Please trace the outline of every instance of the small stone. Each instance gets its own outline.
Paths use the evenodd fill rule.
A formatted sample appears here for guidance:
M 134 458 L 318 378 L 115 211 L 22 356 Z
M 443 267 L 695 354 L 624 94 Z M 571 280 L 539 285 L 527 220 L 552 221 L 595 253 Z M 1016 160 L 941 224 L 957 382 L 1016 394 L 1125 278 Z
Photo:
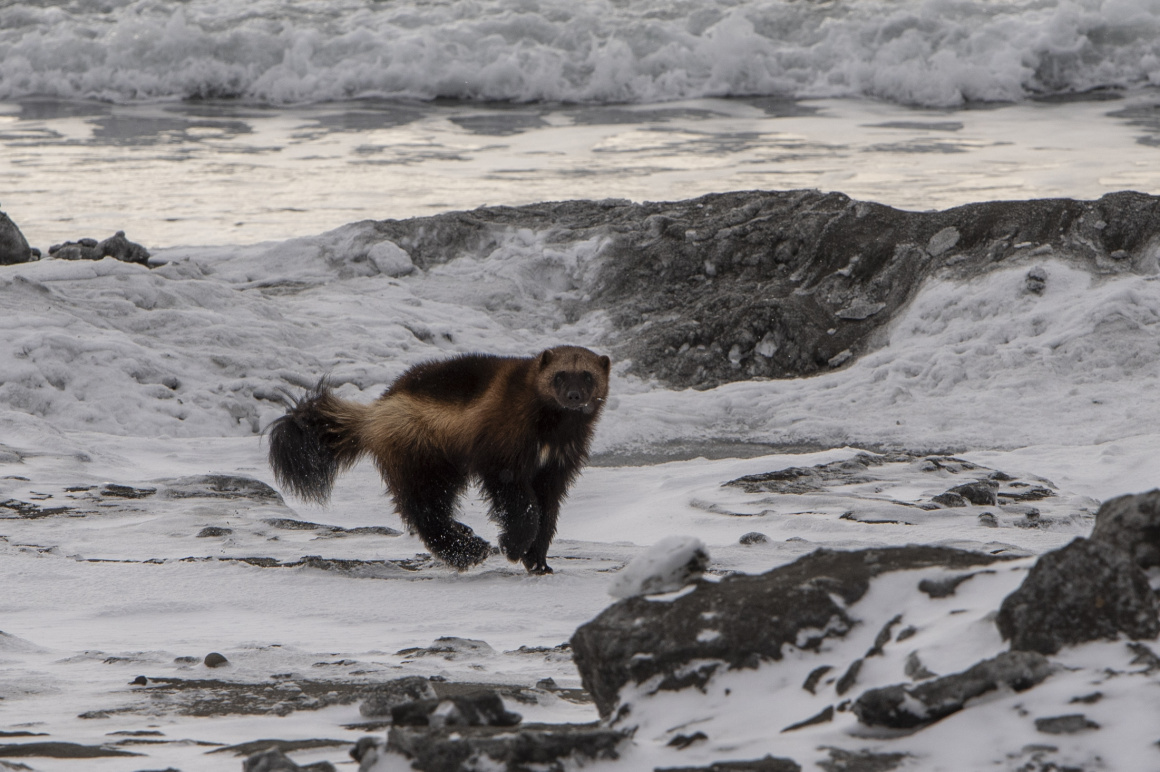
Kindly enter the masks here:
M 1099 730 L 1099 724 L 1086 718 L 1083 714 L 1071 714 L 1059 716 L 1035 719 L 1036 731 L 1051 734 L 1071 734 L 1088 730 Z
M 934 234 L 930 239 L 927 246 L 927 252 L 932 256 L 937 257 L 945 253 L 954 247 L 960 241 L 960 233 L 955 227 L 946 227 Z
M 747 545 L 764 544 L 769 542 L 769 538 L 765 534 L 758 532 L 750 532 L 740 536 L 739 543 L 743 545 Z
M 204 658 L 204 665 L 210 668 L 218 668 L 229 664 L 227 658 L 221 654 L 216 652 L 212 652 Z
M 143 686 L 148 684 L 148 680 L 146 676 L 140 675 L 135 678 L 129 685 L 138 685 Z
M 213 526 L 207 526 L 199 531 L 197 535 L 198 538 L 220 537 L 227 536 L 233 533 L 232 529 L 223 527 Z

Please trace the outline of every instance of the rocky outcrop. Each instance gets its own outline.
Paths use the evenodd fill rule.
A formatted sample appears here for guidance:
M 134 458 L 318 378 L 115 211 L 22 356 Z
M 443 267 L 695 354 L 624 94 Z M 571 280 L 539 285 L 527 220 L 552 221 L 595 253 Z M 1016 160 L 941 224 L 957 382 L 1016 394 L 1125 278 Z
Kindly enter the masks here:
M 1064 646 L 1100 639 L 1115 639 L 1121 632 L 1134 639 L 1153 638 L 1160 632 L 1157 600 L 1144 573 L 1126 552 L 1099 541 L 1077 538 L 1062 549 L 1046 553 L 1037 560 L 1023 584 L 1003 601 L 996 622 L 1003 637 L 1010 640 L 1012 649 L 1053 654 Z
M 1097 513 L 1096 522 L 1091 535 L 1091 540 L 1108 544 L 1124 551 L 1133 557 L 1138 565 L 1145 569 L 1160 565 L 1160 488 L 1149 492 L 1133 495 L 1124 495 L 1104 502 Z
M 972 204 L 940 212 L 910 212 L 817 191 L 720 193 L 682 202 L 570 201 L 515 207 L 490 207 L 423 218 L 373 223 L 372 240 L 387 240 L 403 249 L 419 269 L 462 256 L 490 255 L 509 234 L 523 229 L 543 235 L 545 243 L 558 248 L 594 239 L 604 239 L 597 265 L 576 278 L 574 309 L 562 308 L 566 317 L 591 309 L 606 311 L 615 329 L 607 346 L 618 359 L 631 361 L 632 371 L 675 387 L 708 388 L 722 383 L 759 377 L 793 377 L 825 371 L 854 360 L 933 272 L 967 276 L 1001 265 L 1030 263 L 1051 256 L 1079 263 L 1096 273 L 1155 272 L 1160 244 L 1160 198 L 1129 192 L 1110 194 L 1092 202 L 1060 199 Z M 1046 273 L 1029 265 L 1027 292 L 1042 293 L 1050 280 Z
M 592 695 L 602 716 L 609 717 L 615 712 L 621 688 L 630 683 L 640 684 L 651 680 L 657 690 L 675 690 L 703 685 L 718 671 L 725 668 L 750 668 L 781 659 L 785 645 L 816 651 L 827 638 L 844 636 L 855 623 L 846 608 L 864 595 L 872 578 L 885 572 L 939 566 L 964 569 L 997 561 L 995 556 L 934 546 L 912 546 L 844 552 L 819 550 L 792 563 L 760 575 L 732 575 L 716 583 L 699 581 L 692 592 L 667 602 L 656 603 L 639 596 L 621 600 L 578 629 L 570 642 L 583 684 Z
M 40 253 L 34 253 L 21 231 L 5 212 L 0 211 L 0 265 L 11 265 L 24 263 L 33 260 Z

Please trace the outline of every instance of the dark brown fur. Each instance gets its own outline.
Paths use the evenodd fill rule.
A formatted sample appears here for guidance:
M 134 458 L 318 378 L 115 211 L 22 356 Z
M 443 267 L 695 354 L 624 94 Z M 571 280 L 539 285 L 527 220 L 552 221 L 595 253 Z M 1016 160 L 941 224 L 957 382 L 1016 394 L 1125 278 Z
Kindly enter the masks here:
M 521 561 L 530 573 L 550 573 L 546 560 L 563 498 L 587 458 L 591 436 L 608 391 L 609 359 L 577 346 L 559 346 L 527 359 L 473 354 L 417 365 L 406 372 L 374 403 L 362 404 L 339 399 L 322 384 L 270 427 L 270 463 L 279 482 L 303 498 L 325 503 L 338 473 L 367 453 L 374 459 L 405 523 L 445 562 L 461 570 L 487 559 L 491 546 L 454 518 L 455 502 L 471 479 L 478 480 L 490 504 L 490 515 L 500 526 L 500 547 L 510 560 Z

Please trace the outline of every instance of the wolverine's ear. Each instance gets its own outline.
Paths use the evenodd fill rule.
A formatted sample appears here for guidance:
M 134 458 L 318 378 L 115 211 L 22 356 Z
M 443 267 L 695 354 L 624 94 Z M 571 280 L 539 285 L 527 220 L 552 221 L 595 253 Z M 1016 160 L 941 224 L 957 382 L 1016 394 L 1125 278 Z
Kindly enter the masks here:
M 610 373 L 610 358 L 606 355 L 602 355 L 599 359 L 599 363 L 606 374 Z
M 540 369 L 546 368 L 550 363 L 552 359 L 552 354 L 551 350 L 546 350 L 541 353 L 540 358 L 539 365 Z

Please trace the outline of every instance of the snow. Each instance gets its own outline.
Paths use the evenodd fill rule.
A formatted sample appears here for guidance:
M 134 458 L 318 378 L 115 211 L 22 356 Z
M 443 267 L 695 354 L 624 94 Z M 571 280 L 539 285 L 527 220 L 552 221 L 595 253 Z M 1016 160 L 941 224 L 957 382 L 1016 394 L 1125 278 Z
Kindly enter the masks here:
M 614 598 L 621 599 L 641 595 L 656 595 L 675 592 L 699 578 L 709 563 L 709 554 L 702 542 L 695 537 L 667 536 L 633 559 L 615 576 L 607 592 Z
M 713 554 L 708 575 L 764 571 L 821 547 L 932 543 L 1026 556 L 977 573 L 946 600 L 915 591 L 920 578 L 946 578 L 942 568 L 883 576 L 850 611 L 857 619 L 902 613 L 917 634 L 866 660 L 858 687 L 901 682 L 911 651 L 935 674 L 953 673 L 1004 649 L 991 617 L 1037 555 L 1087 533 L 1099 499 L 1156 486 L 1160 404 L 1160 287 L 1151 273 L 1095 276 L 1052 254 L 967 279 L 942 276 L 929 281 L 871 351 L 845 368 L 805 380 L 736 383 L 705 392 L 668 390 L 614 368 L 612 391 L 587 467 L 566 502 L 549 559 L 557 573 L 535 578 L 498 556 L 461 575 L 417 556 L 423 546 L 413 536 L 353 531 L 366 526 L 401 527 L 370 464 L 342 476 L 328 509 L 277 499 L 172 496 L 177 480 L 216 472 L 272 482 L 260 431 L 284 409 L 280 399 L 328 375 L 344 397 L 370 401 L 410 364 L 466 350 L 524 355 L 563 341 L 599 348 L 609 327 L 598 312 L 565 319 L 559 301 L 582 302 L 580 287 L 602 253 L 600 241 L 562 247 L 535 233 L 514 231 L 489 258 L 466 255 L 427 271 L 407 271 L 398 247 L 358 223 L 319 236 L 247 247 L 190 247 L 161 251 L 158 269 L 120 263 L 43 261 L 0 271 L 0 499 L 72 510 L 35 518 L 0 510 L 0 731 L 42 731 L 54 739 L 98 745 L 146 728 L 163 732 L 166 744 L 128 746 L 148 757 L 86 760 L 87 770 L 216 769 L 239 763 L 195 742 L 236 743 L 263 737 L 358 739 L 357 703 L 276 714 L 188 716 L 173 699 L 128 684 L 138 676 L 247 682 L 386 679 L 411 674 L 531 686 L 544 677 L 575 688 L 580 680 L 567 654 L 553 649 L 609 604 L 608 587 L 655 544 L 668 567 L 697 543 Z M 780 733 L 834 702 L 831 683 L 811 695 L 799 687 L 822 656 L 836 678 L 870 647 L 879 628 L 862 624 L 818 654 L 795 649 L 774 667 L 720 674 L 701 692 L 639 694 L 641 726 L 618 768 L 699 764 L 723 758 L 793 757 L 807 769 L 831 747 L 902 749 L 924 769 L 1016 768 L 1044 741 L 1032 719 L 1060 713 L 1070 697 L 1100 689 L 1105 698 L 1081 709 L 1100 731 L 1049 737 L 1058 761 L 1128 771 L 1150 764 L 1156 681 L 1140 674 L 1113 679 L 1103 669 L 1138 672 L 1123 642 L 1087 644 L 1061 653 L 1062 669 L 1031 692 L 986 694 L 984 709 L 963 711 L 903 740 L 870 737 L 846 711 L 827 724 Z M 812 494 L 752 494 L 724 484 L 741 476 L 855 458 L 862 447 L 956 452 L 972 462 L 1052 485 L 1057 495 L 1036 504 L 1050 527 L 1022 528 L 1022 514 L 993 507 L 995 528 L 980 525 L 981 507 L 931 511 L 907 507 L 962 480 L 903 461 L 884 465 L 876 482 L 852 481 Z M 596 709 L 544 692 L 536 705 L 508 705 L 528 721 L 592 722 Z M 449 658 L 403 654 L 445 635 L 484 641 L 488 647 Z M 463 521 L 494 543 L 496 531 L 474 493 L 463 502 Z M 676 727 L 701 728 L 716 741 L 678 752 L 667 745 Z M 97 495 L 108 482 L 157 491 L 139 500 Z M 1025 275 L 1033 264 L 1047 273 L 1043 294 L 1027 292 Z M 334 749 L 293 753 L 298 762 L 345 757 Z M 230 665 L 210 671 L 200 661 L 212 650 L 226 655 Z M 36 758 L 35 770 L 66 770 L 76 762 Z M 801 441 L 827 450 L 781 453 L 778 444 Z M 363 561 L 349 572 L 303 558 Z M 313 530 L 278 527 L 279 519 L 317 523 Z M 740 545 L 739 537 L 757 529 L 770 540 Z M 209 525 L 232 530 L 226 536 L 197 537 Z M 387 757 L 378 769 L 406 768 Z

